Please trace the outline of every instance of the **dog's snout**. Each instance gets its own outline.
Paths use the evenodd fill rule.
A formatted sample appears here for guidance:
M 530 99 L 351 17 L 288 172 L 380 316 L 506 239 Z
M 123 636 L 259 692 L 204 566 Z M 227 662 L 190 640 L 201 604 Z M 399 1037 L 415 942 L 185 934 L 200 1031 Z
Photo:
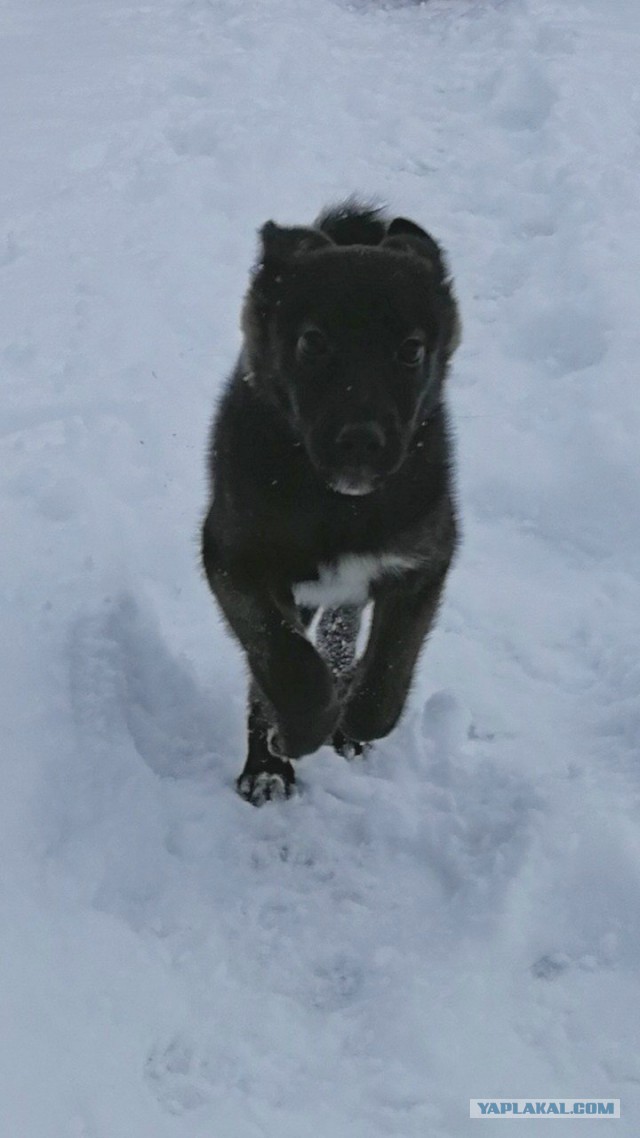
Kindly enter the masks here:
M 345 425 L 338 434 L 336 441 L 337 446 L 343 461 L 354 461 L 371 460 L 377 458 L 386 446 L 386 433 L 378 423 L 370 421 Z

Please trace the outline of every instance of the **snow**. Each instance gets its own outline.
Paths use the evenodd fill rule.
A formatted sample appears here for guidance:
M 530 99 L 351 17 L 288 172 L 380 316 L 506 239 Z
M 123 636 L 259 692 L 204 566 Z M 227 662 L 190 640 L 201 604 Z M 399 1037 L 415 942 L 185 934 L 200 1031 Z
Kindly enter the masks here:
M 298 0 L 6 0 L 0 15 L 0 270 L 1 450 L 3 531 L 1 684 L 3 793 L 0 799 L 0 1132 L 11 1138 L 458 1138 L 475 1130 L 467 1111 L 470 1096 L 621 1098 L 622 1119 L 597 1130 L 636 1136 L 640 1111 L 639 572 L 637 316 L 640 9 L 635 0 L 436 0 L 423 4 Z M 255 811 L 232 792 L 243 757 L 244 665 L 224 631 L 197 567 L 197 532 L 205 501 L 204 447 L 211 408 L 237 350 L 239 307 L 261 222 L 307 223 L 322 205 L 357 189 L 431 228 L 449 250 L 466 329 L 451 383 L 465 541 L 403 725 L 364 761 L 345 762 L 326 750 L 300 764 L 300 796 Z

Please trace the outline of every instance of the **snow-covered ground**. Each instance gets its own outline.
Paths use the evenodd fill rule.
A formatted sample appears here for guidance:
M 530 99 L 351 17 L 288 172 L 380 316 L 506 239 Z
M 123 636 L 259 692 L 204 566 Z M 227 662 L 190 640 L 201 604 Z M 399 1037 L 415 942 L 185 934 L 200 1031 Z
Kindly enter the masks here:
M 0 15 L 0 324 L 2 472 L 0 906 L 0 1138 L 457 1138 L 495 1124 L 468 1121 L 469 1097 L 620 1097 L 622 1120 L 598 1123 L 597 1132 L 637 1137 L 640 1120 L 640 679 L 639 308 L 640 9 L 636 0 L 440 0 L 410 5 L 313 0 L 5 0 Z M 347 764 L 327 750 L 301 764 L 299 797 L 255 811 L 232 791 L 243 756 L 244 666 L 221 625 L 197 567 L 197 531 L 205 500 L 204 449 L 209 411 L 238 346 L 238 310 L 260 223 L 308 221 L 322 204 L 354 190 L 376 195 L 431 228 L 449 250 L 466 327 L 451 386 L 465 542 L 403 726 L 364 763 Z M 564 1122 L 563 1135 L 596 1133 L 589 1123 Z

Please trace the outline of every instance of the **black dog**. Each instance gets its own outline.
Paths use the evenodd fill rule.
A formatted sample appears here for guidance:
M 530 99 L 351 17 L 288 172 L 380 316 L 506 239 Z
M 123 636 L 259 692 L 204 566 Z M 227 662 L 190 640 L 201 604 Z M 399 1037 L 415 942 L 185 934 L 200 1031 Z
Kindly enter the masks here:
M 310 753 L 329 740 L 341 754 L 361 753 L 364 743 L 388 735 L 402 713 L 421 646 L 432 624 L 457 540 L 451 485 L 451 453 L 442 391 L 450 358 L 459 341 L 459 320 L 443 254 L 436 241 L 410 220 L 385 218 L 379 210 L 351 201 L 324 213 L 312 227 L 282 228 L 270 221 L 261 230 L 262 248 L 243 311 L 244 346 L 214 422 L 210 455 L 213 497 L 203 528 L 203 562 L 210 587 L 245 652 L 251 672 L 248 756 L 237 787 L 253 804 L 290 791 L 295 778 L 291 760 Z M 355 648 L 363 607 L 372 599 L 374 607 L 367 647 L 357 662 Z M 306 632 L 317 610 L 322 610 L 314 646 Z

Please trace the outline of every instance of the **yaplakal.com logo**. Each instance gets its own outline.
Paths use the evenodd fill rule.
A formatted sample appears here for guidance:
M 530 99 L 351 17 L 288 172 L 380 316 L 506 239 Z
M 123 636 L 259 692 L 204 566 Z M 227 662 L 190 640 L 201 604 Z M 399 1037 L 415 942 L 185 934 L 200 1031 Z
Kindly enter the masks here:
M 493 1118 L 560 1117 L 583 1118 L 620 1118 L 620 1099 L 601 1100 L 587 1099 L 557 1099 L 553 1100 L 521 1099 L 516 1100 L 508 1099 L 470 1099 L 470 1118 Z

